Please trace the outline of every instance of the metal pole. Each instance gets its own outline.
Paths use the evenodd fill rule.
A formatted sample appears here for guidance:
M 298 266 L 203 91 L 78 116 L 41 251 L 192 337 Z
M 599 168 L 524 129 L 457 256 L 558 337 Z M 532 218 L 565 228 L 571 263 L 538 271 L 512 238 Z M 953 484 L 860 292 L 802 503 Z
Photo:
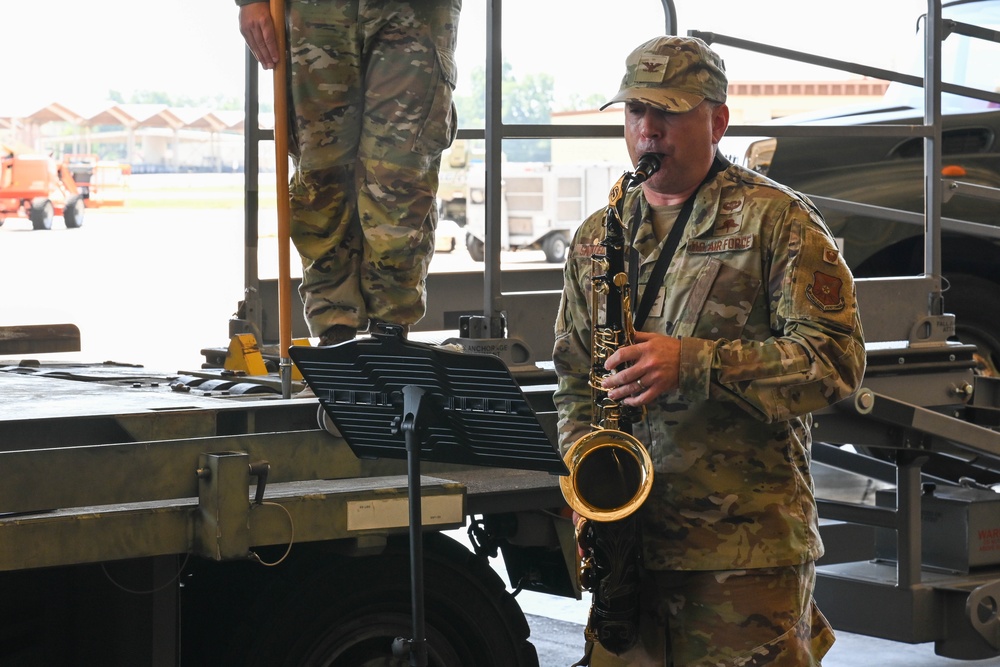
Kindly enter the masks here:
M 291 377 L 292 363 L 288 353 L 291 343 L 291 280 L 290 276 L 289 191 L 288 156 L 287 58 L 284 0 L 270 0 L 270 7 L 280 58 L 274 69 L 274 104 L 275 122 L 274 135 L 276 166 L 278 265 L 279 354 L 279 375 L 284 399 L 291 396 Z
M 403 389 L 404 397 L 404 411 L 402 429 L 404 433 L 407 453 L 408 467 L 411 579 L 412 597 L 412 613 L 413 637 L 409 645 L 409 664 L 413 667 L 426 667 L 428 663 L 425 629 L 424 586 L 422 523 L 422 490 L 420 476 L 420 439 L 417 431 L 420 406 L 424 391 L 421 387 L 408 385 Z
M 486 66 L 487 80 L 485 95 L 485 132 L 487 171 L 486 175 L 484 289 L 484 314 L 489 324 L 489 337 L 499 337 L 502 332 L 498 331 L 502 307 L 500 250 L 501 246 L 502 150 L 503 129 L 502 116 L 502 83 L 503 73 L 502 50 L 502 0 L 487 0 Z
M 907 590 L 920 584 L 922 564 L 921 483 L 921 467 L 927 458 L 904 450 L 897 454 L 897 485 L 896 492 L 897 516 L 897 588 Z
M 677 18 L 675 5 L 673 0 L 660 0 L 663 6 L 665 18 L 665 30 L 664 34 L 669 35 L 676 35 L 677 25 Z
M 245 186 L 244 241 L 244 320 L 250 324 L 253 334 L 262 341 L 262 324 L 258 261 L 259 241 L 259 106 L 258 63 L 248 47 L 246 53 L 245 75 L 244 180 Z
M 929 313 L 935 315 L 943 313 L 941 285 L 942 268 L 941 251 L 941 206 L 943 195 L 941 144 L 942 129 L 941 114 L 941 66 L 943 25 L 941 4 L 940 0 L 928 0 L 928 11 L 926 17 L 924 49 L 925 53 L 924 72 L 924 123 L 930 133 L 924 139 L 925 248 L 924 273 L 935 280 L 934 290 L 929 297 Z

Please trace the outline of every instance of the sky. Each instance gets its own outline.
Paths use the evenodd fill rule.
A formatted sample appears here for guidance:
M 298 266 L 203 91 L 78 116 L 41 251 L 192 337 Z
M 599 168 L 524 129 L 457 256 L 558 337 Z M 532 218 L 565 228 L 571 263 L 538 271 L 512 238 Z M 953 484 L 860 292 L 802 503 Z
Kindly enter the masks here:
M 5 63 L 0 69 L 0 115 L 26 115 L 50 103 L 97 104 L 107 99 L 108 91 L 160 91 L 196 98 L 219 95 L 242 97 L 244 86 L 244 47 L 237 23 L 238 9 L 231 0 L 174 0 L 161 6 L 135 0 L 94 0 L 84 3 L 67 0 L 0 0 L 0 32 L 3 36 Z M 663 32 L 661 0 L 504 0 L 504 53 L 518 75 L 549 71 L 555 75 L 557 101 L 573 94 L 614 93 L 623 71 L 624 56 L 635 46 Z M 912 39 L 916 17 L 927 9 L 927 0 L 840 0 L 836 3 L 801 0 L 676 0 L 679 34 L 695 28 L 890 69 L 901 67 L 898 59 Z M 823 69 L 782 66 L 777 60 L 720 47 L 731 80 L 817 78 L 840 78 L 844 75 Z M 459 36 L 460 77 L 485 61 L 485 0 L 465 0 Z M 263 74 L 262 89 L 270 96 L 270 74 Z

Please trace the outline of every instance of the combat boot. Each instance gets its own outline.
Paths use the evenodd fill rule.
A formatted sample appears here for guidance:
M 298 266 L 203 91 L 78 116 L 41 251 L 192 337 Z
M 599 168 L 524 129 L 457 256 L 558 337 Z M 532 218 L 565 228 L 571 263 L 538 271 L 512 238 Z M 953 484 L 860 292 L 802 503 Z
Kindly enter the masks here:
M 338 324 L 327 328 L 319 337 L 318 345 L 322 347 L 336 345 L 356 338 L 357 332 L 356 328 L 351 326 Z M 307 384 L 300 392 L 296 394 L 295 398 L 316 398 L 314 391 Z

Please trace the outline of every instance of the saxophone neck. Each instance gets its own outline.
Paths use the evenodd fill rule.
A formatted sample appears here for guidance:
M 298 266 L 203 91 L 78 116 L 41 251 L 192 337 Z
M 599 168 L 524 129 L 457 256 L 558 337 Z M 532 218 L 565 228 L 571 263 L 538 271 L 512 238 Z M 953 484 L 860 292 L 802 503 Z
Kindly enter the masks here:
M 609 192 L 608 199 L 608 208 L 611 209 L 619 210 L 622 201 L 627 193 L 628 185 L 634 176 L 629 172 L 624 172 L 620 177 L 613 185 Z

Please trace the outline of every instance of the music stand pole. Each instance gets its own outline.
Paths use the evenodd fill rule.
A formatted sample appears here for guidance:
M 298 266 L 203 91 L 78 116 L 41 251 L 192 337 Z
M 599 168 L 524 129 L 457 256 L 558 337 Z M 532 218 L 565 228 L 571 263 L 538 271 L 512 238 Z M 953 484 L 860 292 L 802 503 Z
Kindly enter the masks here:
M 417 431 L 420 405 L 425 392 L 419 387 L 407 384 L 403 389 L 403 415 L 400 426 L 405 438 L 408 467 L 409 521 L 410 527 L 410 547 L 413 630 L 413 638 L 409 640 L 399 637 L 393 643 L 393 654 L 400 658 L 409 656 L 409 666 L 414 667 L 427 667 L 427 655 L 425 633 L 423 577 L 423 556 L 420 463 L 420 443 Z
M 401 660 L 408 657 L 410 667 L 425 667 L 428 663 L 425 627 L 420 457 L 433 462 L 542 471 L 562 475 L 569 474 L 565 461 L 538 421 L 528 400 L 501 359 L 491 355 L 460 353 L 404 339 L 400 326 L 376 332 L 370 339 L 359 339 L 328 347 L 291 346 L 289 353 L 353 452 L 359 457 L 400 459 L 407 458 L 414 638 L 396 637 L 392 643 L 392 655 Z

